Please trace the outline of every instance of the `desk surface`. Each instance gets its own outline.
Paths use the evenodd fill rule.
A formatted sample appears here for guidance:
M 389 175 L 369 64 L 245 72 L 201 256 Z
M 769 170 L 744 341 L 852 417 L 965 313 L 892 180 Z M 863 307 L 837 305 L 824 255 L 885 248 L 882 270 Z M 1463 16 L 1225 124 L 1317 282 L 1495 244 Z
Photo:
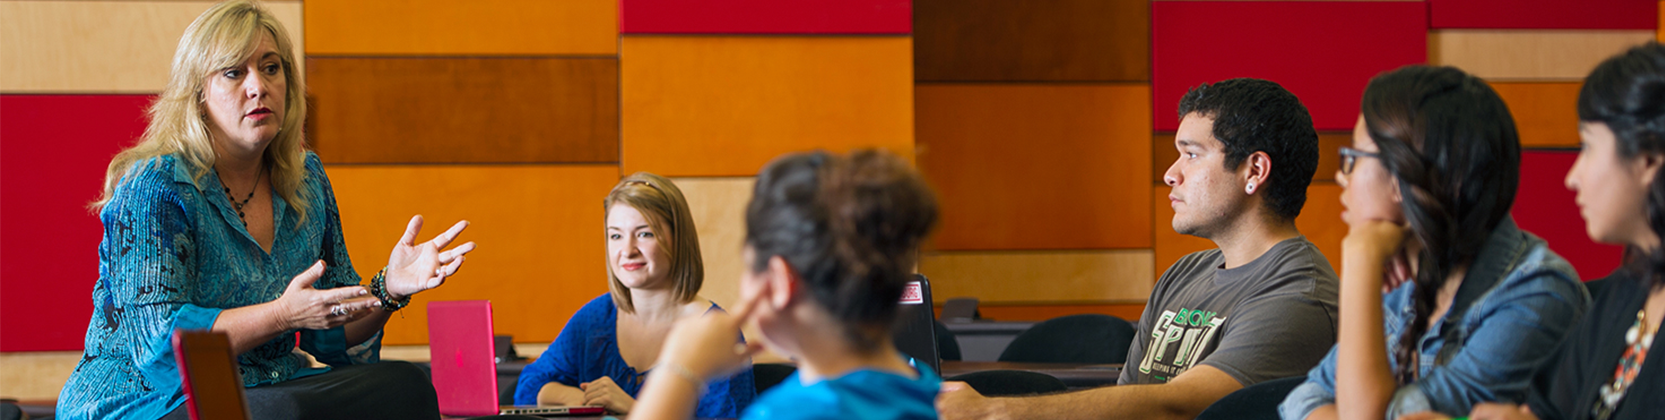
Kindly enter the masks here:
M 993 370 L 1020 370 L 1046 374 L 1057 378 L 1073 389 L 1115 385 L 1120 375 L 1123 364 L 1092 364 L 1046 363 L 987 362 L 942 361 L 943 378 L 948 378 L 963 374 Z

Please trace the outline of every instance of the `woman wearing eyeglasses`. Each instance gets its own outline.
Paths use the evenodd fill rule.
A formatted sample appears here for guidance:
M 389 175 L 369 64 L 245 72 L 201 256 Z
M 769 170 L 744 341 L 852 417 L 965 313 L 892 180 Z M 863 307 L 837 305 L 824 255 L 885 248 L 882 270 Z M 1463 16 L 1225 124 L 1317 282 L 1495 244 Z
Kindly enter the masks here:
M 1366 88 L 1352 146 L 1342 150 L 1343 164 L 1336 180 L 1344 189 L 1342 218 L 1351 228 L 1343 243 L 1338 344 L 1279 407 L 1283 419 L 1380 419 L 1427 411 L 1451 414 L 1467 413 L 1478 402 L 1519 397 L 1526 389 L 1528 380 L 1585 310 L 1589 300 L 1572 267 L 1536 237 L 1518 228 L 1509 216 L 1520 174 L 1520 147 L 1512 118 L 1502 100 L 1484 81 L 1451 67 L 1409 66 L 1375 77 Z

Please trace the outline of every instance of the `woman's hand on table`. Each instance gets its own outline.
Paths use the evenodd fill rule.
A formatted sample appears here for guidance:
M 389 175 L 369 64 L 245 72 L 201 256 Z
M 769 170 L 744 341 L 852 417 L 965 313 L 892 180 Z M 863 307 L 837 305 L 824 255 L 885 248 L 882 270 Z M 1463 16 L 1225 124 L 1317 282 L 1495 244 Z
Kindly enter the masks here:
M 325 266 L 321 259 L 308 269 L 292 279 L 284 293 L 275 301 L 281 330 L 307 329 L 322 330 L 337 327 L 360 318 L 368 314 L 368 310 L 381 305 L 379 300 L 369 296 L 367 290 L 359 285 L 329 289 L 315 289 L 312 285 L 322 276 Z
M 415 242 L 423 224 L 423 216 L 417 215 L 411 219 L 403 236 L 391 251 L 385 276 L 386 288 L 391 298 L 400 299 L 437 287 L 443 283 L 445 278 L 456 273 L 464 261 L 464 255 L 475 249 L 475 243 L 469 242 L 443 252 L 469 224 L 466 220 L 458 222 L 449 229 L 431 240 L 419 244 Z
M 629 413 L 635 404 L 635 399 L 625 392 L 609 377 L 604 376 L 594 381 L 580 384 L 579 388 L 583 390 L 584 401 L 582 405 L 600 406 L 613 413 Z

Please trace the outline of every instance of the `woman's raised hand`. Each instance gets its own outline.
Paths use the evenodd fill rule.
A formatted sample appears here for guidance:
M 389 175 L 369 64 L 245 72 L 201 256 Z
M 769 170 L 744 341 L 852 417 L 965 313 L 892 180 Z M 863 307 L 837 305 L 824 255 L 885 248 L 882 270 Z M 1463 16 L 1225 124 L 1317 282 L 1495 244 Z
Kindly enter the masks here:
M 285 291 L 274 303 L 277 304 L 282 330 L 307 329 L 322 330 L 336 327 L 357 319 L 369 313 L 368 310 L 381 305 L 379 300 L 368 296 L 367 290 L 360 286 L 353 286 L 330 289 L 315 289 L 312 285 L 322 276 L 325 266 L 321 259 L 307 270 L 293 278 Z
M 686 373 L 707 381 L 734 373 L 747 366 L 750 356 L 762 350 L 762 345 L 754 341 L 743 346 L 739 342 L 741 328 L 748 320 L 763 295 L 761 293 L 740 303 L 732 314 L 714 310 L 701 316 L 678 321 L 672 331 L 667 337 L 658 363 L 654 369 L 686 369 Z
M 386 288 L 391 298 L 400 299 L 437 287 L 443 283 L 445 278 L 456 273 L 464 260 L 463 256 L 475 248 L 475 244 L 470 242 L 442 252 L 469 224 L 466 220 L 458 222 L 449 229 L 429 241 L 417 245 L 415 241 L 423 223 L 423 216 L 417 215 L 411 219 L 403 236 L 390 253 L 386 275 Z

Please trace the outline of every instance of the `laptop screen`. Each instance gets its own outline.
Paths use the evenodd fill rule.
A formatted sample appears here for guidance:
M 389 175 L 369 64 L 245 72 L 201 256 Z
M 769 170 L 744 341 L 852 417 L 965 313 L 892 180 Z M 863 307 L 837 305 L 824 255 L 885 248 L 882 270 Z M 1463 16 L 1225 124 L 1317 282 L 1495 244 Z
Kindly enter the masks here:
M 428 303 L 428 316 L 432 378 L 439 400 L 439 409 L 442 414 L 452 416 L 485 416 L 498 414 L 497 378 L 491 308 L 489 301 L 483 300 L 465 301 L 437 301 Z

